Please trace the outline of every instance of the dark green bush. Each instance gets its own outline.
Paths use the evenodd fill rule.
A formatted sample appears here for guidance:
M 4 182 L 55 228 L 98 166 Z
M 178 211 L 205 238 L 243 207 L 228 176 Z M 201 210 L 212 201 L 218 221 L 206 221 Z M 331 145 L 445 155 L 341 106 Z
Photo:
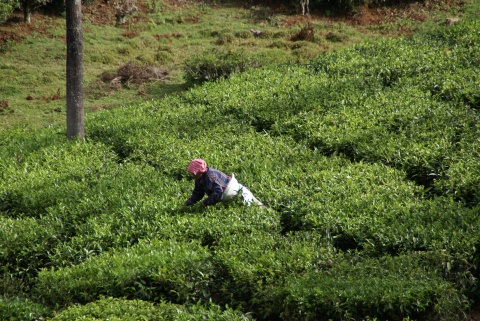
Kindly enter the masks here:
M 50 265 L 49 253 L 55 249 L 64 237 L 65 232 L 61 222 L 45 218 L 38 219 L 32 218 L 15 219 L 0 217 L 0 270 L 5 277 L 9 275 L 23 279 L 27 283 L 31 282 L 30 277 L 35 276 L 39 269 Z
M 0 3 L 0 25 L 4 23 L 12 14 L 19 4 L 18 0 L 5 0 L 7 1 L 2 1 L 2 3 Z
M 219 277 L 215 282 L 215 292 L 214 297 L 219 301 L 241 309 L 249 309 L 261 320 L 268 314 L 265 310 L 275 310 L 275 306 L 271 306 L 271 302 L 265 300 L 264 295 L 271 287 L 283 283 L 288 275 L 302 274 L 308 271 L 322 270 L 330 266 L 333 262 L 341 257 L 324 236 L 314 232 L 304 232 L 290 233 L 285 236 L 260 231 L 244 235 L 232 235 L 222 238 L 215 248 L 214 260 L 219 270 Z
M 273 317 L 280 316 L 282 320 L 308 320 L 329 319 L 340 320 L 346 318 L 356 319 L 375 318 L 383 320 L 400 320 L 407 318 L 422 320 L 456 320 L 462 317 L 462 309 L 467 307 L 468 301 L 454 286 L 437 275 L 435 270 L 430 270 L 422 265 L 422 255 L 413 254 L 396 257 L 385 257 L 377 259 L 365 259 L 358 262 L 347 261 L 335 263 L 330 270 L 310 272 L 303 275 L 293 275 L 289 277 L 285 285 L 273 288 L 268 295 L 273 297 L 273 305 L 277 308 Z
M 263 62 L 255 60 L 245 52 L 233 52 L 231 51 L 227 52 L 218 50 L 213 52 L 205 52 L 187 59 L 184 63 L 185 79 L 188 82 L 197 83 L 201 83 L 205 81 L 211 81 L 219 79 L 228 78 L 234 73 L 242 72 L 248 69 L 260 66 Z M 231 41 L 227 36 L 223 36 L 223 38 L 220 38 L 222 42 L 227 42 Z

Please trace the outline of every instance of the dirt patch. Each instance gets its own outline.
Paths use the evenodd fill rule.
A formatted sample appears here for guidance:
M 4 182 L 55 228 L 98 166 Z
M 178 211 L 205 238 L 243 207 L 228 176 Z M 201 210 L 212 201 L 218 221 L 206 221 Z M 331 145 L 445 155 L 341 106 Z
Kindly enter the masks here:
M 11 30 L 0 30 L 0 48 L 6 44 L 6 43 L 15 42 L 20 42 L 24 39 L 26 35 L 25 34 L 21 34 Z
M 169 75 L 168 71 L 165 70 L 160 67 L 152 66 L 138 66 L 133 63 L 129 63 L 123 66 L 122 66 L 115 72 L 105 72 L 100 75 L 100 80 L 103 84 L 108 86 L 110 89 L 117 90 L 123 87 L 129 87 L 131 84 L 139 86 L 147 82 L 159 81 L 168 79 Z
M 178 33 L 172 33 L 170 34 L 155 34 L 154 36 L 157 40 L 164 39 L 162 38 L 167 39 L 171 42 L 172 42 L 172 38 L 176 38 L 177 39 L 182 37 L 182 34 Z
M 290 40 L 293 41 L 313 41 L 314 39 L 314 28 L 310 22 L 308 22 L 306 26 L 305 26 L 297 33 L 290 37 Z
M 20 42 L 27 36 L 32 33 L 32 28 L 27 24 L 23 23 L 23 16 L 20 15 L 20 13 L 15 13 L 2 25 L 0 25 L 0 49 L 6 44 L 10 42 Z
M 15 112 L 14 111 L 12 108 L 10 108 L 7 100 L 0 100 L 0 115 L 10 113 L 10 114 Z
M 62 99 L 62 98 L 60 94 L 60 89 L 58 89 L 54 94 L 42 96 L 40 97 L 35 97 L 31 95 L 29 95 L 24 99 L 29 100 L 40 100 L 48 102 Z
M 469 313 L 466 319 L 468 321 L 480 321 L 480 306 L 478 307 L 474 307 Z

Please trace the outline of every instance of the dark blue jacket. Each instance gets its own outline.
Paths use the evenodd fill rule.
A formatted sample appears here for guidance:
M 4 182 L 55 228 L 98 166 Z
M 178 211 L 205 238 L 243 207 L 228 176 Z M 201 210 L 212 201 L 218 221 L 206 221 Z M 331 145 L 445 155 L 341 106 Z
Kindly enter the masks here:
M 187 200 L 185 205 L 189 206 L 194 204 L 199 201 L 207 194 L 208 196 L 203 202 L 205 206 L 213 205 L 221 201 L 222 195 L 231 179 L 231 176 L 228 176 L 224 173 L 216 169 L 211 168 L 207 166 L 207 171 L 198 179 L 195 180 L 195 185 L 191 197 Z

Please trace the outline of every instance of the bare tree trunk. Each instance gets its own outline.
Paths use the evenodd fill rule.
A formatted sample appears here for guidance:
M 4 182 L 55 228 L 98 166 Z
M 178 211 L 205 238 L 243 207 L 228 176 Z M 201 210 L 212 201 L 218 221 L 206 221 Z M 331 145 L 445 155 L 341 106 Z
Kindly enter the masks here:
M 24 20 L 25 23 L 30 23 L 31 21 L 31 13 L 30 9 L 26 3 L 25 4 L 23 8 Z
M 81 0 L 66 0 L 66 32 L 67 48 L 66 71 L 66 87 L 67 109 L 67 138 L 70 139 L 77 137 L 83 139 L 85 138 L 84 127 L 84 108 L 83 85 L 83 36 L 82 23 Z

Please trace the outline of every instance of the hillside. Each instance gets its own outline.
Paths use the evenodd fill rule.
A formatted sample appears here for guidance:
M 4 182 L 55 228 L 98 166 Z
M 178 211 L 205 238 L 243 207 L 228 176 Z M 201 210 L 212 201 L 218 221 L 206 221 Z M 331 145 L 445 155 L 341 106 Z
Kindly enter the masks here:
M 197 54 L 203 52 L 242 51 L 261 62 L 305 61 L 328 51 L 377 38 L 411 35 L 420 29 L 445 22 L 446 17 L 458 17 L 462 15 L 462 3 L 453 1 L 429 2 L 422 3 L 410 2 L 402 6 L 366 7 L 351 15 L 336 16 L 328 11 L 323 12 L 313 11 L 310 17 L 302 17 L 294 7 L 264 7 L 260 5 L 251 6 L 244 2 L 216 2 L 214 6 L 195 1 L 160 1 L 156 7 L 146 0 L 140 0 L 136 2 L 139 10 L 127 17 L 126 24 L 115 28 L 115 11 L 113 2 L 106 3 L 99 1 L 83 8 L 85 48 L 85 113 L 102 109 L 111 109 L 185 90 L 190 86 L 184 79 L 184 61 Z M 33 13 L 31 24 L 22 23 L 22 13 L 18 12 L 5 24 L 0 26 L 0 53 L 2 57 L 0 128 L 7 128 L 21 124 L 36 127 L 63 124 L 65 117 L 65 30 L 63 18 L 40 12 Z M 314 41 L 294 41 L 288 40 L 309 24 L 314 28 Z M 149 65 L 161 71 L 163 76 L 150 79 L 131 81 Z M 254 38 L 249 31 L 253 29 L 263 31 L 265 36 Z M 139 69 L 124 68 L 130 63 L 138 64 Z M 229 17 L 236 17 L 233 23 L 228 21 Z
M 0 132 L 0 319 L 61 321 L 84 320 L 218 320 L 232 321 L 404 320 L 476 320 L 479 300 L 480 186 L 480 22 L 475 14 L 479 2 L 467 5 L 459 22 L 447 27 L 444 13 L 405 37 L 398 37 L 398 24 L 354 26 L 338 20 L 346 17 L 312 17 L 317 38 L 296 40 L 305 26 L 303 22 L 286 32 L 280 22 L 306 18 L 282 14 L 269 21 L 273 9 L 212 6 L 193 4 L 172 10 L 163 6 L 147 23 L 117 27 L 86 22 L 88 54 L 86 141 L 66 141 L 61 92 L 53 90 L 61 81 L 63 36 L 56 24 L 45 24 L 51 38 L 34 33 L 2 51 L 2 93 L 13 111 L 0 115 L 9 126 Z M 192 158 L 204 158 L 209 166 L 231 173 L 268 207 L 245 206 L 238 200 L 204 208 L 199 205 L 184 207 L 195 183 L 185 169 Z M 219 63 L 216 55 L 254 64 L 242 72 L 231 72 L 201 83 L 186 81 L 180 61 Z M 131 72 L 127 81 L 111 81 L 127 72 L 153 66 L 167 72 L 168 77 L 143 82 Z M 38 89 L 22 108 L 24 87 L 37 81 Z M 32 109 L 30 124 L 17 119 Z M 252 27 L 267 34 L 265 38 L 252 36 Z M 36 70 L 29 75 L 14 77 L 27 69 Z M 224 25 L 233 15 L 241 21 Z M 42 60 L 41 73 L 32 66 Z M 41 90 L 52 94 L 41 100 Z

